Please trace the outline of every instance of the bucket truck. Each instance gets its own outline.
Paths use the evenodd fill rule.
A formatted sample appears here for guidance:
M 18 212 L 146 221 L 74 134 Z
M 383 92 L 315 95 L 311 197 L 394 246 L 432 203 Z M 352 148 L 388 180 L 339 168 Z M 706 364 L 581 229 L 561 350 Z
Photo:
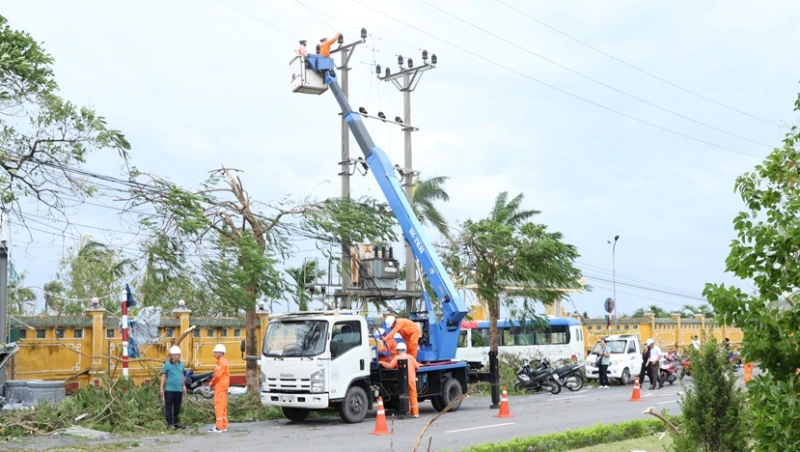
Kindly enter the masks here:
M 378 397 L 382 397 L 388 409 L 395 407 L 408 395 L 406 369 L 386 369 L 380 366 L 378 346 L 381 342 L 378 326 L 355 311 L 342 310 L 278 314 L 271 318 L 265 335 L 260 362 L 262 375 L 261 399 L 263 405 L 281 407 L 286 417 L 297 422 L 304 420 L 312 410 L 335 408 L 346 423 L 360 423 Z M 318 95 L 330 90 L 340 106 L 344 119 L 363 153 L 366 162 L 377 181 L 429 283 L 439 300 L 441 315 L 427 316 L 435 310 L 426 291 L 422 292 L 426 311 L 411 314 L 410 318 L 420 326 L 421 331 L 417 359 L 421 366 L 417 373 L 418 401 L 430 400 L 435 410 L 440 411 L 463 395 L 470 380 L 488 380 L 488 374 L 471 371 L 467 362 L 455 361 L 461 322 L 468 310 L 422 228 L 394 174 L 395 169 L 384 151 L 375 145 L 358 112 L 353 111 L 337 80 L 333 58 L 309 54 L 305 57 L 297 56 L 290 64 L 297 64 L 297 71 L 292 82 L 294 92 Z M 458 409 L 460 400 L 451 406 L 450 411 Z

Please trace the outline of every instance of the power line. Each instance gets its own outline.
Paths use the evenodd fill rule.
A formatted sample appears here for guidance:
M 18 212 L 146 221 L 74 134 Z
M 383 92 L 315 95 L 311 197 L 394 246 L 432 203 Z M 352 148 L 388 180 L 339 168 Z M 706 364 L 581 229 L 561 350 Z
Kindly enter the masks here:
M 707 301 L 703 298 L 698 296 L 693 296 L 665 290 L 650 287 L 627 283 L 619 281 L 615 284 L 631 288 L 645 290 L 653 292 L 660 293 L 677 297 L 685 298 L 700 301 Z M 609 283 L 614 282 L 610 279 L 604 278 L 587 274 L 588 277 L 603 282 Z
M 390 19 L 398 22 L 406 26 L 484 61 L 556 91 L 597 107 L 640 123 L 681 137 L 713 147 L 743 155 L 757 158 L 761 158 L 760 156 L 718 144 L 677 131 L 633 116 L 578 95 L 557 87 L 483 56 L 449 41 L 439 37 L 366 4 L 358 0 L 353 1 Z
M 676 292 L 680 292 L 689 293 L 681 289 L 647 280 L 635 277 L 618 272 L 616 272 L 617 279 L 626 279 L 630 280 L 634 282 L 642 283 L 648 285 L 658 287 Z M 604 273 L 611 274 L 612 272 L 602 267 L 597 266 L 588 264 L 582 262 L 576 261 L 576 263 L 593 271 L 598 271 Z
M 533 51 L 512 41 L 502 37 L 454 14 L 447 11 L 424 0 L 419 0 L 424 4 L 485 33 L 495 38 L 526 52 L 543 60 L 609 89 L 650 106 L 713 130 L 756 144 L 772 149 L 772 146 L 720 128 L 695 119 L 652 102 L 617 88 L 583 73 L 555 61 Z
M 499 3 L 527 18 L 540 24 L 566 37 L 599 53 L 624 65 L 653 78 L 704 100 L 770 125 L 781 126 L 777 123 L 751 114 L 710 98 L 681 86 L 627 62 L 564 32 L 500 0 L 495 0 Z
M 294 34 L 284 29 L 264 20 L 236 7 L 225 2 L 221 0 L 215 0 L 218 2 L 249 17 L 254 20 L 258 21 L 274 29 L 295 38 Z

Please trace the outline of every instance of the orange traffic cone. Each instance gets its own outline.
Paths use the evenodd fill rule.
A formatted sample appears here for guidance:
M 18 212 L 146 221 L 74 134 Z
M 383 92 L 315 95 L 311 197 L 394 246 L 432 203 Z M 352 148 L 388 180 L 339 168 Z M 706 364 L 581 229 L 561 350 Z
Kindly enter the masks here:
M 499 413 L 494 417 L 505 418 L 514 417 L 510 412 L 507 391 L 504 385 L 502 395 L 500 408 Z
M 628 400 L 630 401 L 641 401 L 640 389 L 639 378 L 640 377 L 636 376 L 635 379 L 633 391 L 631 399 Z
M 393 434 L 388 429 L 384 408 L 383 402 L 381 397 L 378 398 L 377 413 L 376 422 L 374 431 L 370 432 L 370 434 L 375 435 L 388 435 Z

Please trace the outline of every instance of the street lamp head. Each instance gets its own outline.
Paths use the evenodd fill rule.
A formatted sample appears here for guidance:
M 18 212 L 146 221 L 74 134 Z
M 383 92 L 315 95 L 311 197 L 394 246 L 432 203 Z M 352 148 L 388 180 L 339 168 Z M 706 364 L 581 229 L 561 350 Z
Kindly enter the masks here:
M 619 240 L 620 236 L 618 235 L 617 234 L 614 238 L 614 240 L 615 242 Z

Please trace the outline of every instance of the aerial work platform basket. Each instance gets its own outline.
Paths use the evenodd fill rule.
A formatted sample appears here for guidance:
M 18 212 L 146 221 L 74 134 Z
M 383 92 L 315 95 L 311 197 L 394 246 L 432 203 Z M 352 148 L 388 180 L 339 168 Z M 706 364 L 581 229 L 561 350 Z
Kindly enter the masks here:
M 315 68 L 319 62 L 318 60 L 324 58 L 310 53 L 307 57 L 297 56 L 290 61 L 289 65 L 295 65 L 296 71 L 292 76 L 292 91 L 296 93 L 320 95 L 327 91 L 328 87 L 323 77 Z

